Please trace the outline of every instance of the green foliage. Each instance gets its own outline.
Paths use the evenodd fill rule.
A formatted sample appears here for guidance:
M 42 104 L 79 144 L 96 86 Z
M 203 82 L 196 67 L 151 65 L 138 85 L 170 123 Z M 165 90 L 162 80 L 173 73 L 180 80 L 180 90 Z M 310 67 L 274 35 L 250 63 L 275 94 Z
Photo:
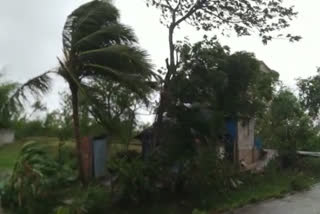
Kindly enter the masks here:
M 309 115 L 316 119 L 319 114 L 320 104 L 320 99 L 319 95 L 320 91 L 320 69 L 318 69 L 318 74 L 315 76 L 304 79 L 299 79 L 297 85 L 299 89 L 300 100 L 304 108 L 305 107 L 308 111 Z
M 136 38 L 132 30 L 128 27 L 121 24 L 118 10 L 113 5 L 110 1 L 101 1 L 95 0 L 84 4 L 73 11 L 67 18 L 62 32 L 63 58 L 59 60 L 59 66 L 56 70 L 49 71 L 41 75 L 30 80 L 17 89 L 15 93 L 10 100 L 15 100 L 19 101 L 19 98 L 27 98 L 24 89 L 28 89 L 33 95 L 40 95 L 48 91 L 50 87 L 50 78 L 49 73 L 54 73 L 64 79 L 68 84 L 71 92 L 72 106 L 72 117 L 74 129 L 74 135 L 77 147 L 75 148 L 80 149 L 80 138 L 79 101 L 79 94 L 85 95 L 90 104 L 95 117 L 101 118 L 106 117 L 99 110 L 104 106 L 99 106 L 95 100 L 95 96 L 89 92 L 90 84 L 98 78 L 118 84 L 128 89 L 143 99 L 148 100 L 147 96 L 153 89 L 156 85 L 154 81 L 157 76 L 152 70 L 152 66 L 146 52 L 138 47 Z M 84 181 L 82 165 L 79 165 L 80 179 Z M 79 161 L 81 152 L 77 151 Z
M 153 76 L 152 67 L 147 58 L 147 54 L 136 46 L 137 40 L 133 32 L 130 28 L 119 23 L 119 11 L 108 1 L 92 1 L 81 6 L 72 12 L 68 17 L 65 24 L 63 32 L 63 43 L 65 56 L 64 59 L 59 61 L 60 65 L 59 74 L 74 88 L 83 88 L 82 92 L 87 93 L 83 90 L 91 87 L 89 83 L 95 82 L 96 78 L 117 83 L 129 89 L 140 96 L 145 98 L 146 92 L 150 91 L 150 86 L 147 82 L 151 82 Z M 92 93 L 88 97 L 91 104 L 95 104 Z M 72 92 L 73 96 L 77 95 Z M 98 111 L 96 106 L 95 111 Z
M 119 193 L 122 200 L 127 200 L 131 201 L 136 202 L 147 199 L 149 195 L 157 190 L 156 183 L 157 168 L 154 163 L 149 162 L 147 163 L 140 159 L 136 157 L 130 158 L 127 154 L 123 158 L 117 159 L 112 160 L 109 164 L 109 168 L 118 179 L 112 184 L 114 190 Z
M 278 74 L 266 67 L 264 63 L 257 60 L 252 53 L 240 52 L 231 54 L 228 47 L 223 47 L 214 39 L 209 40 L 205 38 L 204 40 L 193 45 L 184 42 L 179 48 L 181 55 L 181 63 L 176 75 L 172 78 L 167 90 L 171 92 L 167 94 L 171 102 L 167 103 L 167 118 L 163 122 L 163 127 L 159 135 L 163 152 L 167 163 L 174 165 L 176 161 L 184 163 L 194 159 L 197 155 L 201 155 L 196 152 L 199 146 L 206 146 L 212 149 L 213 158 L 217 158 L 216 153 L 216 144 L 220 136 L 224 134 L 225 121 L 226 117 L 253 117 L 263 114 L 272 98 L 276 83 L 278 79 Z
M 14 104 L 10 105 L 9 106 L 10 97 L 17 87 L 17 84 L 13 83 L 0 83 L 0 128 L 11 128 L 12 126 L 12 120 L 14 119 L 13 117 L 18 115 L 20 111 L 19 110 L 18 106 Z
M 22 148 L 12 173 L 12 175 L 3 189 L 1 193 L 2 205 L 25 213 L 32 213 L 41 211 L 44 212 L 48 212 L 52 206 L 55 206 L 57 202 L 54 189 L 67 184 L 75 179 L 73 172 L 68 166 L 59 164 L 44 151 L 43 145 L 33 142 L 25 144 Z
M 302 175 L 298 175 L 298 176 L 294 178 L 291 182 L 291 186 L 292 190 L 296 191 L 300 191 L 308 189 L 310 186 L 310 184 L 305 181 L 305 177 Z
M 15 129 L 16 138 L 21 139 L 29 137 L 60 137 L 60 135 L 64 135 L 64 139 L 68 139 L 72 138 L 72 126 L 68 127 L 61 126 L 61 122 L 63 122 L 58 118 L 54 118 L 54 113 L 48 113 L 45 119 L 43 120 L 39 119 L 29 120 L 25 118 L 22 118 L 18 120 L 14 121 L 13 126 Z
M 210 40 L 206 39 L 193 45 L 186 43 L 181 46 L 181 66 L 178 70 L 179 74 L 173 80 L 171 91 L 179 102 L 192 104 L 196 102 L 215 110 L 220 111 L 229 116 L 247 116 L 251 117 L 262 113 L 266 107 L 268 103 L 272 98 L 275 86 L 278 79 L 278 73 L 271 70 L 262 62 L 257 60 L 253 54 L 245 52 L 237 52 L 231 55 L 228 47 L 223 47 L 214 38 Z
M 311 118 L 306 115 L 297 98 L 292 92 L 285 88 L 282 88 L 277 94 L 272 102 L 268 112 L 264 116 L 262 123 L 258 125 L 262 136 L 266 144 L 279 150 L 279 154 L 285 167 L 291 165 L 297 160 L 296 151 L 303 148 L 308 150 L 310 143 L 308 142 L 317 141 L 317 131 L 314 127 Z
M 208 212 L 207 211 L 203 211 L 196 209 L 195 208 L 192 212 L 192 214 L 208 214 Z
M 213 190 L 217 192 L 221 192 L 225 191 L 231 187 L 229 180 L 234 176 L 237 175 L 237 171 L 233 164 L 225 160 L 220 159 L 215 148 L 207 148 L 203 147 L 199 153 L 195 158 L 188 172 L 186 173 L 185 178 L 189 183 L 190 186 L 185 187 L 188 188 L 192 188 L 193 191 L 197 192 L 200 188 L 204 194 Z
M 110 197 L 107 191 L 104 190 L 102 186 L 90 186 L 86 189 L 81 189 L 78 194 L 73 195 L 73 199 L 65 200 L 64 204 L 55 208 L 54 214 L 91 214 L 104 213 L 110 205 Z

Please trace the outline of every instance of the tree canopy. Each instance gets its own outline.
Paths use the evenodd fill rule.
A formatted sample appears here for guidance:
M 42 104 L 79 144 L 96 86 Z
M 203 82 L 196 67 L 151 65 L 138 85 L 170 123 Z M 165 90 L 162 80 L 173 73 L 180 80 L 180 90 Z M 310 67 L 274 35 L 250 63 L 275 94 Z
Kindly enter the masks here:
M 220 1 L 202 0 L 146 0 L 147 5 L 157 7 L 161 12 L 161 22 L 168 28 L 169 48 L 169 56 L 166 60 L 166 67 L 167 71 L 162 85 L 163 89 L 160 95 L 160 101 L 157 111 L 156 124 L 159 130 L 161 129 L 164 111 L 166 113 L 166 104 L 173 101 L 168 100 L 171 96 L 169 90 L 172 78 L 175 76 L 180 62 L 178 46 L 174 38 L 175 29 L 181 27 L 183 23 L 189 24 L 199 30 L 212 31 L 216 36 L 220 32 L 224 35 L 234 33 L 239 36 L 247 36 L 255 34 L 260 36 L 264 44 L 275 38 L 285 38 L 291 41 L 299 41 L 301 37 L 289 33 L 285 34 L 278 32 L 289 27 L 290 23 L 297 14 L 293 6 L 289 6 L 281 0 L 227 0 Z
M 226 0 L 222 1 L 200 0 L 147 0 L 147 5 L 152 5 L 160 9 L 162 14 L 161 18 L 161 22 L 169 28 L 174 28 L 179 27 L 181 23 L 186 22 L 200 30 L 201 29 L 206 31 L 221 30 L 223 34 L 228 34 L 228 30 L 233 30 L 239 36 L 244 36 L 251 35 L 254 33 L 258 33 L 264 43 L 266 43 L 276 37 L 287 37 L 292 41 L 299 40 L 301 37 L 289 34 L 285 35 L 281 34 L 275 35 L 274 32 L 289 27 L 292 20 L 297 14 L 293 6 L 289 6 L 281 0 L 268 0 L 264 1 L 246 0 Z
M 230 53 L 230 48 L 222 45 L 214 39 L 210 40 L 206 39 L 193 45 L 187 43 L 183 45 L 181 52 L 181 64 L 173 80 L 171 91 L 175 92 L 176 101 L 183 103 L 201 103 L 212 109 L 223 111 L 225 115 L 236 117 L 237 116 L 253 117 L 263 112 L 272 98 L 279 75 L 278 73 L 270 69 L 261 61 L 257 60 L 252 53 L 242 52 Z

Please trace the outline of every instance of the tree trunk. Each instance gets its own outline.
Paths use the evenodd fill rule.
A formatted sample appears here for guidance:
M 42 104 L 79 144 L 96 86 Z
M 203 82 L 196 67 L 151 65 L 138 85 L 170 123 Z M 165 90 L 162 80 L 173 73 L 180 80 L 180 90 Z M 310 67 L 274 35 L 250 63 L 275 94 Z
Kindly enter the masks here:
M 159 141 L 159 139 L 161 135 L 161 131 L 163 123 L 163 115 L 166 111 L 166 106 L 170 104 L 170 95 L 169 97 L 170 92 L 170 88 L 169 86 L 171 78 L 174 74 L 175 73 L 177 68 L 176 66 L 174 51 L 175 53 L 175 48 L 173 40 L 173 36 L 175 27 L 175 20 L 173 20 L 173 24 L 169 27 L 169 39 L 168 37 L 169 45 L 169 61 L 167 58 L 166 63 L 167 73 L 164 80 L 164 84 L 162 89 L 160 93 L 160 99 L 156 117 L 155 125 L 154 138 L 154 147 Z
M 85 184 L 86 182 L 86 180 L 84 176 L 84 172 L 82 160 L 81 145 L 80 128 L 79 117 L 79 113 L 78 94 L 78 88 L 76 85 L 72 85 L 71 83 L 70 88 L 72 96 L 72 100 L 73 118 L 73 122 L 74 134 L 76 145 L 76 153 L 78 161 L 79 177 L 82 183 Z

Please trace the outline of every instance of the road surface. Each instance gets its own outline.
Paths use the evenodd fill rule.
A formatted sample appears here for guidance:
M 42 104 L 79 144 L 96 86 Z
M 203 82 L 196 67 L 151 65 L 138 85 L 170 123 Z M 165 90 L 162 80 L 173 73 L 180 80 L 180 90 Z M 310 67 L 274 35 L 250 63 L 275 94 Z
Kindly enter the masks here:
M 288 196 L 282 199 L 278 199 L 266 201 L 255 205 L 251 205 L 228 213 L 226 214 L 320 214 L 320 184 L 315 186 L 309 191 L 303 192 Z

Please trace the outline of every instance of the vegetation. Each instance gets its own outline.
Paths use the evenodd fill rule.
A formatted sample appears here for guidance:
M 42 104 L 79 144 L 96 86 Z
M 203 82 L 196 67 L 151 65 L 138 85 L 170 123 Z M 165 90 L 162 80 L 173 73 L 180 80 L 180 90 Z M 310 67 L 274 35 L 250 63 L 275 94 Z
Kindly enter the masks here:
M 320 103 L 317 95 L 320 91 L 319 75 L 298 81 L 299 97 L 279 82 L 279 74 L 269 68 L 252 53 L 243 51 L 233 53 L 230 48 L 219 43 L 217 37 L 209 38 L 205 35 L 203 40 L 192 45 L 188 40 L 178 42 L 174 41 L 175 30 L 185 22 L 203 31 L 220 30 L 224 34 L 228 29 L 240 36 L 257 33 L 265 44 L 275 37 L 275 33 L 289 27 L 290 22 L 297 14 L 292 7 L 286 6 L 281 0 L 255 1 L 219 1 L 187 0 L 183 1 L 147 0 L 147 5 L 161 9 L 161 22 L 168 27 L 170 55 L 166 62 L 166 69 L 162 76 L 155 74 L 146 52 L 140 49 L 133 30 L 119 22 L 119 12 L 109 0 L 93 0 L 74 10 L 67 18 L 62 34 L 63 58 L 58 59 L 58 67 L 30 80 L 24 84 L 0 83 L 0 128 L 14 127 L 19 142 L 0 148 L 0 193 L 2 205 L 18 213 L 88 214 L 93 213 L 151 213 L 185 213 L 202 214 L 231 209 L 272 197 L 281 197 L 288 193 L 306 189 L 320 180 L 320 175 L 316 169 L 320 166 L 320 160 L 297 156 L 297 150 L 320 150 L 319 126 L 315 123 L 318 116 Z M 256 118 L 256 135 L 262 138 L 265 146 L 276 149 L 279 155 L 261 172 L 240 171 L 238 162 L 233 159 L 227 144 L 231 141 L 226 133 L 226 120 Z M 100 179 L 86 180 L 82 162 L 80 136 L 95 136 L 102 133 L 109 136 L 107 176 Z M 69 86 L 70 91 L 61 94 L 61 107 L 50 112 L 38 99 L 32 100 L 31 94 L 37 98 L 50 90 L 53 74 L 62 77 Z M 160 84 L 160 99 L 155 110 L 157 115 L 153 125 L 146 127 L 148 137 L 142 137 L 142 142 L 135 139 L 139 126 L 137 116 L 138 109 L 152 107 L 150 99 Z M 34 101 L 30 112 L 22 108 L 23 100 Z M 300 40 L 299 36 L 288 34 L 283 36 L 291 41 Z M 222 155 L 220 150 L 224 145 L 226 153 Z M 38 111 L 44 117 L 34 117 Z
M 16 117 L 19 112 L 19 110 L 16 105 L 13 105 L 11 109 L 6 106 L 5 103 L 7 103 L 9 101 L 10 97 L 17 87 L 18 86 L 16 83 L 0 82 L 0 128 L 8 128 L 12 126 L 12 121 L 13 117 Z M 2 75 L 0 72 L 0 79 Z
M 36 95 L 49 91 L 51 79 L 49 74 L 53 73 L 62 77 L 68 84 L 71 92 L 72 116 L 79 166 L 79 174 L 82 181 L 85 182 L 81 161 L 81 155 L 80 146 L 81 140 L 79 114 L 79 92 L 86 96 L 91 90 L 91 85 L 97 78 L 114 83 L 119 84 L 123 87 L 130 89 L 130 92 L 135 93 L 139 96 L 146 99 L 147 94 L 151 91 L 153 86 L 152 81 L 154 74 L 152 71 L 152 66 L 147 58 L 147 54 L 137 46 L 137 40 L 133 32 L 130 28 L 119 23 L 119 11 L 108 1 L 99 1 L 95 0 L 81 6 L 72 12 L 68 17 L 64 26 L 62 38 L 64 58 L 59 60 L 59 65 L 58 69 L 47 72 L 29 81 L 23 85 L 15 92 L 10 101 L 14 101 L 21 97 L 26 98 L 25 92 L 26 88 Z M 101 106 L 97 105 L 94 94 L 89 93 L 91 95 L 86 97 L 90 103 L 95 116 L 103 122 L 105 116 L 100 111 Z
M 200 163 L 204 171 L 196 175 L 202 175 L 202 177 L 195 177 L 195 184 L 199 185 L 181 193 L 174 193 L 147 183 L 141 179 L 141 173 L 144 172 L 143 176 L 154 176 L 150 172 L 160 172 L 154 168 L 144 168 L 151 165 L 139 161 L 135 158 L 128 162 L 122 159 L 122 163 L 115 168 L 122 171 L 121 179 L 114 184 L 113 192 L 109 189 L 94 182 L 87 188 L 83 188 L 76 182 L 71 182 L 66 187 L 65 182 L 73 181 L 64 179 L 60 180 L 56 176 L 63 172 L 56 172 L 49 177 L 55 179 L 51 180 L 60 184 L 54 190 L 50 189 L 50 194 L 41 197 L 46 197 L 40 208 L 38 200 L 28 202 L 23 205 L 28 207 L 21 208 L 23 213 L 30 212 L 34 209 L 41 210 L 55 209 L 59 213 L 102 213 L 106 211 L 117 213 L 126 213 L 129 208 L 131 213 L 163 213 L 167 212 L 180 213 L 190 213 L 196 208 L 200 210 L 217 211 L 223 211 L 243 206 L 243 205 L 274 197 L 282 197 L 293 191 L 298 191 L 309 187 L 320 179 L 320 175 L 317 169 L 320 163 L 318 159 L 312 158 L 307 158 L 299 159 L 294 167 L 282 169 L 278 160 L 272 162 L 263 174 L 255 174 L 245 173 L 221 177 L 221 180 L 216 178 L 216 173 L 212 174 L 214 179 L 207 177 L 205 173 L 209 168 L 216 169 L 208 160 L 209 156 Z M 61 163 L 58 160 L 58 143 L 57 139 L 44 138 L 34 138 L 34 143 L 28 143 L 23 147 L 19 144 L 20 148 L 16 147 L 16 152 L 23 148 L 27 148 L 31 146 L 31 152 L 38 151 L 40 155 L 49 152 L 50 155 L 37 160 L 36 163 L 41 160 L 52 160 L 45 164 Z M 15 191 L 9 193 L 7 188 L 0 190 L 5 197 L 2 197 L 3 205 L 7 204 L 12 206 L 17 196 Z M 43 180 L 43 186 L 38 187 L 48 188 L 55 183 Z M 61 166 L 73 169 L 72 162 L 68 161 Z M 23 176 L 25 181 L 37 182 L 37 180 L 28 180 L 32 173 L 28 173 L 27 177 Z M 230 179 L 241 183 L 237 187 L 233 187 Z M 119 189 L 126 198 L 117 198 Z M 20 188 L 21 194 L 26 194 L 28 191 L 27 185 L 24 193 L 24 189 Z M 64 175 L 63 178 L 72 177 L 75 175 L 75 171 L 68 176 Z M 8 147 L 3 149 L 13 152 L 13 148 Z M 206 185 L 207 180 L 213 183 L 210 186 Z M 141 203 L 135 203 L 138 198 Z M 40 179 L 47 179 L 45 175 Z M 141 187 L 146 188 L 141 192 Z M 122 207 L 124 202 L 127 207 Z M 35 167 L 41 167 L 42 163 Z M 25 172 L 19 170 L 20 174 Z M 37 156 L 32 156 L 32 160 Z M 50 168 L 45 167 L 45 171 Z M 68 143 L 70 146 L 75 144 Z M 14 181 L 13 176 L 10 180 Z M 139 206 L 142 202 L 143 207 Z M 122 189 L 126 187 L 130 189 Z
M 240 1 L 226 0 L 221 2 L 217 1 L 193 0 L 180 1 L 156 0 L 146 0 L 147 5 L 153 5 L 161 11 L 161 22 L 168 28 L 169 48 L 170 53 L 166 61 L 166 68 L 164 81 L 162 83 L 162 89 L 160 95 L 160 100 L 157 112 L 157 122 L 156 120 L 157 131 L 160 132 L 163 126 L 162 122 L 164 113 L 167 112 L 166 105 L 171 102 L 171 93 L 170 88 L 174 86 L 173 78 L 177 75 L 178 69 L 181 63 L 179 56 L 179 49 L 174 38 L 175 30 L 180 27 L 185 23 L 189 24 L 197 29 L 206 31 L 219 30 L 224 36 L 229 30 L 239 36 L 247 36 L 255 33 L 260 36 L 265 44 L 274 38 L 275 33 L 290 26 L 290 21 L 298 14 L 293 9 L 293 7 L 287 6 L 280 0 L 274 1 Z M 291 41 L 297 41 L 302 37 L 288 34 L 285 37 Z M 156 133 L 157 138 L 162 134 Z

